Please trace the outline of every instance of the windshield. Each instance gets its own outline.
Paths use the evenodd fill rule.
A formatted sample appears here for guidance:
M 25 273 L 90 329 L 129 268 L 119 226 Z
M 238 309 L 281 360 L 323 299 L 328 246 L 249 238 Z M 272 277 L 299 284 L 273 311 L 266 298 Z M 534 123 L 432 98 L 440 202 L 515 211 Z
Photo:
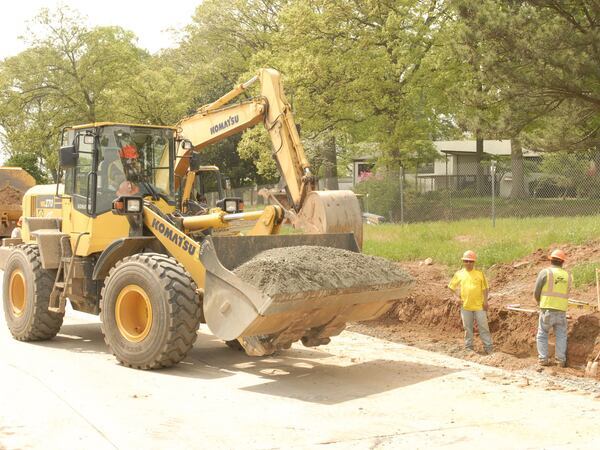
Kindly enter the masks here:
M 101 197 L 105 191 L 107 199 L 113 194 L 117 196 L 126 195 L 149 195 L 160 194 L 172 197 L 172 179 L 169 161 L 173 150 L 173 130 L 164 129 L 114 125 L 101 128 L 99 136 L 98 197 L 98 204 L 102 203 Z

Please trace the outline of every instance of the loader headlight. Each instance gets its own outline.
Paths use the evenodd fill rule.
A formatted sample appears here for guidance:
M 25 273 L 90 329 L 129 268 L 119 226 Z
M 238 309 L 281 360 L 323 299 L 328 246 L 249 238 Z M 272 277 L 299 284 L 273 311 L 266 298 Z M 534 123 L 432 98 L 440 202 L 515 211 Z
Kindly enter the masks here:
M 219 208 L 227 213 L 236 213 L 243 212 L 244 208 L 243 198 L 233 197 L 229 197 L 216 201 L 216 207 Z
M 235 213 L 237 210 L 237 202 L 234 200 L 226 200 L 225 203 L 225 211 L 229 213 Z
M 141 211 L 142 207 L 142 199 L 140 198 L 128 198 L 126 202 L 126 211 L 129 212 L 134 213 L 138 213 Z
M 113 201 L 112 212 L 119 215 L 134 214 L 138 214 L 142 212 L 143 204 L 143 199 L 140 197 L 130 197 L 122 196 Z

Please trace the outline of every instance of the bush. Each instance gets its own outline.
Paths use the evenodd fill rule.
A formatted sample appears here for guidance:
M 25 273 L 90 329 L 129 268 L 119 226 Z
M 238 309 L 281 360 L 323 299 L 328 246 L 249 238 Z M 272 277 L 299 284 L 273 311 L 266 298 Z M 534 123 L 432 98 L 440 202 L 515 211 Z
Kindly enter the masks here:
M 355 192 L 362 195 L 363 210 L 365 211 L 383 216 L 390 220 L 394 220 L 395 217 L 398 217 L 397 212 L 399 208 L 401 196 L 400 186 L 398 182 L 393 182 L 388 180 L 372 177 L 367 180 L 359 183 L 353 188 Z

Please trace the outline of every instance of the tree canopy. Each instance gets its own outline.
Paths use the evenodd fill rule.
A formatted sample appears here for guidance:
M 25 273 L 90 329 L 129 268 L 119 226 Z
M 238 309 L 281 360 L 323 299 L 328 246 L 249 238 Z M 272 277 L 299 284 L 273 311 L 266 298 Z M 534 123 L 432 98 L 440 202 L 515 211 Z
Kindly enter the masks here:
M 9 158 L 39 165 L 39 173 L 51 178 L 56 176 L 58 141 L 63 126 L 105 120 L 168 125 L 216 98 L 266 65 L 283 72 L 287 98 L 291 100 L 307 152 L 319 175 L 330 178 L 356 149 L 375 146 L 379 164 L 392 171 L 399 167 L 414 167 L 435 157 L 432 140 L 446 138 L 513 139 L 514 196 L 527 195 L 518 178 L 523 175 L 521 146 L 543 151 L 567 150 L 596 156 L 600 137 L 600 7 L 597 2 L 540 0 L 500 2 L 493 0 L 235 0 L 225 3 L 205 0 L 195 10 L 176 47 L 153 55 L 138 47 L 134 33 L 120 27 L 88 27 L 78 13 L 64 6 L 52 11 L 44 9 L 35 19 L 28 34 L 26 50 L 0 62 L 0 140 Z M 235 185 L 277 179 L 266 134 L 257 128 L 206 150 L 205 160 L 222 166 Z

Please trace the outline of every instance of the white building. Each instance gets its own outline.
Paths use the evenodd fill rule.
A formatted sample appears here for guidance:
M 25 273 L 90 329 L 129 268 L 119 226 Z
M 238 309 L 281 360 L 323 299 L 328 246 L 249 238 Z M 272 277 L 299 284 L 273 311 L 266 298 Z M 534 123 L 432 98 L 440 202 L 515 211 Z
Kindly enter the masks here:
M 455 190 L 466 189 L 475 186 L 478 165 L 476 151 L 476 140 L 453 140 L 449 141 L 433 141 L 439 156 L 433 161 L 420 165 L 417 174 L 413 173 L 404 175 L 406 179 L 413 182 L 421 192 L 449 189 Z M 494 158 L 503 157 L 510 158 L 511 152 L 511 140 L 484 140 L 483 148 L 484 156 Z M 362 173 L 371 171 L 374 165 L 375 158 L 371 156 L 362 156 L 354 159 L 352 168 L 353 182 L 355 184 L 360 181 Z M 497 177 L 499 192 L 501 196 L 509 196 L 512 182 L 512 176 L 509 172 Z M 524 159 L 539 160 L 540 156 L 535 152 L 524 150 Z M 490 177 L 489 166 L 484 165 L 484 174 L 487 184 L 490 184 Z

